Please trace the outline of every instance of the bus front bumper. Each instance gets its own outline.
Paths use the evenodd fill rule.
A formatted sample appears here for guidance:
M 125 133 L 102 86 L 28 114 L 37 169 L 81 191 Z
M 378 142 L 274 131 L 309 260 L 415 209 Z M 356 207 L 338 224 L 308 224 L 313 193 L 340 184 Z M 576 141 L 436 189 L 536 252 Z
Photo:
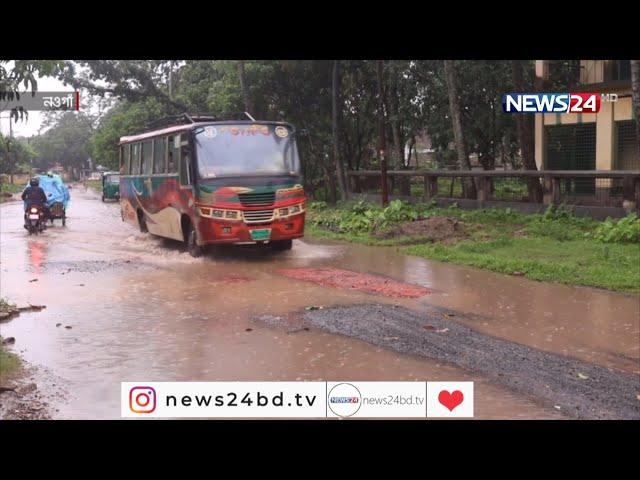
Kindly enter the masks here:
M 304 236 L 305 211 L 298 215 L 273 221 L 268 223 L 254 224 L 248 224 L 242 221 L 231 221 L 199 217 L 199 245 L 220 244 L 251 244 L 271 242 L 300 238 Z

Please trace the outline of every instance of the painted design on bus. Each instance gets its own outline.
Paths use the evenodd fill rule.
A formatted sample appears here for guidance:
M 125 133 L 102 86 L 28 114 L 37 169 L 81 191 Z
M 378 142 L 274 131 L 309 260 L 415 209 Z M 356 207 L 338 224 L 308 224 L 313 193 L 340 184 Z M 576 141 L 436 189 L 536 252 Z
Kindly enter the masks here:
M 177 125 L 121 139 L 120 197 L 122 218 L 150 233 L 186 242 L 190 252 L 195 253 L 194 246 L 222 243 L 270 243 L 279 250 L 291 248 L 291 240 L 304 236 L 305 206 L 306 198 L 301 182 L 300 165 L 292 126 L 278 122 L 214 122 Z

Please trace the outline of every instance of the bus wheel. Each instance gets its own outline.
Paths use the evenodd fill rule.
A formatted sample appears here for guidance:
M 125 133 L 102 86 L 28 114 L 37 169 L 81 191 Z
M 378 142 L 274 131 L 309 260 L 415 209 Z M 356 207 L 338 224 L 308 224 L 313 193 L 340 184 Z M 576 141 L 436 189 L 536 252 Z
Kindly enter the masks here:
M 272 250 L 277 251 L 283 251 L 290 250 L 292 247 L 292 241 L 293 240 L 289 239 L 287 240 L 275 241 L 271 243 L 271 246 Z
M 200 257 L 203 252 L 203 248 L 197 244 L 197 233 L 193 224 L 189 223 L 189 228 L 187 236 L 187 249 L 189 253 L 192 257 Z
M 148 231 L 145 218 L 144 217 L 144 213 L 140 210 L 138 210 L 137 214 L 138 218 L 139 226 L 141 232 L 143 233 L 147 233 Z
M 105 197 L 103 193 L 101 198 L 102 200 L 102 202 L 105 202 Z

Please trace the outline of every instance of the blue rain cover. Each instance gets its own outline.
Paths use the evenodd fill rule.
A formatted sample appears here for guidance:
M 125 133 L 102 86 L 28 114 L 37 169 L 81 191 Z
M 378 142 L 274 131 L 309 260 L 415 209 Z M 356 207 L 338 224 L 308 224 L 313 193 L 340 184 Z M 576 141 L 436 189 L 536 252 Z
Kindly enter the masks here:
M 70 198 L 70 194 L 67 186 L 63 182 L 60 176 L 55 174 L 51 177 L 44 175 L 39 175 L 40 186 L 44 191 L 47 197 L 47 207 L 51 207 L 56 202 L 62 202 L 66 210 Z

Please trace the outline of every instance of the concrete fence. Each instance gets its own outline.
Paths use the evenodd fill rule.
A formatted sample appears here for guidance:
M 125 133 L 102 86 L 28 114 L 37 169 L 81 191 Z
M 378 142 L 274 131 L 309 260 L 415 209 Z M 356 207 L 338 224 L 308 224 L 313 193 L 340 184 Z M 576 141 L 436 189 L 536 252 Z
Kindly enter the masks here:
M 599 218 L 624 216 L 640 207 L 640 171 L 587 171 L 583 170 L 567 171 L 554 170 L 536 171 L 526 170 L 482 171 L 426 171 L 401 171 L 387 171 L 389 199 L 399 198 L 412 202 L 436 201 L 440 206 L 456 203 L 463 208 L 507 207 L 527 212 L 540 212 L 552 204 L 564 204 L 573 206 L 577 214 Z M 381 171 L 348 171 L 351 192 L 363 194 L 373 200 L 379 200 L 381 191 Z

